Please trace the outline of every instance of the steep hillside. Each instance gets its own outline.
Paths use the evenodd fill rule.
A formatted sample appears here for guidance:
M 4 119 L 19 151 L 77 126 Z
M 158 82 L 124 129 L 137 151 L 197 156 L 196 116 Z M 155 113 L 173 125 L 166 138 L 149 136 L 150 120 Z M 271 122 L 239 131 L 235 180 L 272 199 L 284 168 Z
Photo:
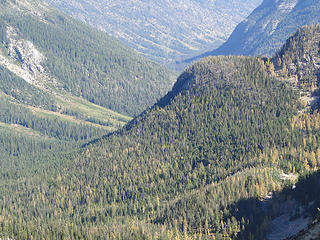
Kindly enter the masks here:
M 67 165 L 62 172 L 56 171 L 57 176 L 47 177 L 48 182 L 40 183 L 41 189 L 29 196 L 19 193 L 18 197 L 23 200 L 24 204 L 15 206 L 15 215 L 9 219 L 16 219 L 18 228 L 14 233 L 26 237 L 28 233 L 22 230 L 28 226 L 28 231 L 38 236 L 57 234 L 66 238 L 70 235 L 90 239 L 98 238 L 107 233 L 109 237 L 118 236 L 123 239 L 139 239 L 157 235 L 169 239 L 173 236 L 209 236 L 213 231 L 218 239 L 222 239 L 227 229 L 230 237 L 238 236 L 238 223 L 245 229 L 248 222 L 242 222 L 236 215 L 228 214 L 233 203 L 241 199 L 267 195 L 268 191 L 277 189 L 281 184 L 280 176 L 281 170 L 289 168 L 286 159 L 279 159 L 275 152 L 278 146 L 285 146 L 290 139 L 290 120 L 297 110 L 298 104 L 296 94 L 282 83 L 268 75 L 263 64 L 255 58 L 222 57 L 204 59 L 188 69 L 180 76 L 172 91 L 155 106 L 142 114 L 123 129 L 86 147 L 81 155 Z M 200 197 L 197 204 L 188 203 L 174 207 L 174 213 L 167 215 L 167 209 L 186 198 L 195 191 L 211 191 L 215 199 L 222 194 L 230 198 L 225 198 L 206 209 L 205 198 Z M 46 224 L 32 222 L 32 218 L 42 219 L 50 216 Z M 60 229 L 58 223 L 61 218 L 65 219 L 67 231 Z M 29 217 L 18 221 L 18 216 L 27 208 Z M 14 194 L 5 196 L 4 203 L 13 201 L 18 195 Z M 230 221 L 235 225 L 230 229 L 223 226 Z M 37 203 L 41 194 L 46 194 L 46 198 Z M 199 214 L 199 203 L 203 208 L 204 214 Z M 233 188 L 229 186 L 237 184 L 243 187 Z M 41 224 L 42 232 L 35 233 Z M 38 212 L 38 203 L 44 207 Z M 0 214 L 7 218 L 6 210 Z M 301 167 L 299 161 L 294 167 Z M 135 224 L 131 223 L 134 219 L 138 220 Z M 10 227 L 10 221 L 4 224 Z M 119 222 L 125 224 L 119 228 Z M 258 183 L 263 187 L 257 189 Z M 252 180 L 247 182 L 248 175 Z
M 41 1 L 32 0 L 28 1 L 0 1 L 0 143 L 0 157 L 2 166 L 19 166 L 17 171 L 36 167 L 35 160 L 43 157 L 43 163 L 47 154 L 58 153 L 81 145 L 88 141 L 100 137 L 118 129 L 131 118 L 106 108 L 107 102 L 102 106 L 95 104 L 93 100 L 89 99 L 92 89 L 97 88 L 98 77 L 91 76 L 83 77 L 80 81 L 84 84 L 79 83 L 81 72 L 78 67 L 85 71 L 90 72 L 89 63 L 77 64 L 77 58 L 68 56 L 72 49 L 74 54 L 81 50 L 83 61 L 92 56 L 92 61 L 102 53 L 90 53 L 87 47 L 86 35 L 90 30 L 94 35 L 98 33 L 68 18 L 61 15 L 47 4 Z M 92 47 L 96 47 L 100 40 L 93 35 L 91 39 Z M 86 91 L 78 91 L 87 83 L 92 87 L 86 87 Z M 107 89 L 107 85 L 101 85 L 100 89 Z M 109 43 L 116 44 L 111 38 Z M 95 64 L 90 64 L 91 68 L 95 68 Z M 78 48 L 72 45 L 77 42 Z M 1 170 L 6 173 L 7 168 Z M 106 35 L 105 42 L 109 41 Z M 100 81 L 104 80 L 100 76 Z
M 151 105 L 160 97 L 168 91 L 172 85 L 174 79 L 172 73 L 162 67 L 143 59 L 131 50 L 125 47 L 120 43 L 106 34 L 92 29 L 66 16 L 50 7 L 47 3 L 39 0 L 17 1 L 1 1 L 0 19 L 1 45 L 0 65 L 22 78 L 28 83 L 48 93 L 60 96 L 67 99 L 71 96 L 79 97 L 90 102 L 123 114 L 132 115 L 138 114 L 147 107 Z M 55 107 L 59 109 L 59 104 L 55 103 Z
M 50 166 L 57 170 L 68 154 L 87 142 L 119 129 L 132 118 L 126 115 L 134 115 L 151 105 L 171 87 L 173 75 L 164 68 L 145 60 L 138 55 L 104 33 L 94 30 L 54 9 L 42 0 L 29 0 L 19 1 L 7 0 L 0 2 L 0 157 L 1 170 L 0 175 L 6 179 L 22 177 L 28 178 Z M 114 110 L 127 114 L 125 115 L 115 112 Z
M 281 200 L 296 205 L 291 218 L 292 221 L 299 219 L 309 220 L 302 230 L 296 234 L 292 235 L 284 235 L 282 239 L 291 240 L 306 240 L 319 239 L 320 235 L 320 208 L 318 207 L 320 204 L 319 193 L 320 195 L 320 174 L 319 170 L 313 173 L 309 173 L 302 177 L 300 179 L 296 184 L 294 190 L 287 189 L 282 193 Z M 288 230 L 291 226 L 287 223 L 286 227 Z M 298 208 L 296 203 L 299 203 Z M 269 240 L 276 239 L 277 238 L 273 238 Z M 305 218 L 301 218 L 302 215 Z M 298 228 L 301 226 L 297 226 Z
M 320 2 L 312 0 L 264 0 L 262 4 L 253 11 L 249 17 L 237 26 L 227 41 L 219 48 L 211 52 L 206 53 L 205 55 L 268 55 L 270 56 L 276 53 L 285 42 L 289 36 L 302 26 L 320 22 Z
M 171 0 L 149 1 L 119 0 L 115 1 L 89 0 L 74 1 L 64 0 L 48 0 L 47 2 L 97 28 L 105 31 L 116 37 L 135 49 L 140 53 L 149 58 L 157 62 L 168 63 L 186 58 L 217 47 L 226 40 L 236 25 L 249 15 L 252 10 L 261 3 L 261 0 L 247 0 L 243 1 L 235 0 L 198 1 L 194 0 Z
M 298 183 L 291 189 L 284 191 L 272 204 L 272 208 L 279 205 L 284 207 L 280 215 L 273 214 L 271 226 L 267 234 L 267 240 L 286 239 L 317 239 L 319 235 L 319 225 L 315 219 L 318 214 L 317 208 L 320 204 L 318 196 L 320 192 L 319 172 L 313 173 L 318 167 L 314 168 L 310 174 L 307 162 L 312 166 L 318 166 L 320 159 L 320 149 L 316 151 L 310 150 L 317 148 L 319 141 L 316 132 L 319 128 L 319 102 L 320 40 L 320 24 L 304 27 L 300 29 L 288 39 L 284 45 L 272 59 L 265 58 L 264 60 L 267 68 L 270 74 L 277 77 L 280 81 L 284 81 L 299 93 L 302 102 L 306 107 L 300 114 L 299 118 L 295 118 L 293 122 L 308 136 L 311 146 L 300 150 L 300 152 L 304 151 L 303 156 L 300 156 L 307 171 L 303 173 Z
M 208 57 L 187 68 L 180 76 L 169 93 L 118 131 L 86 144 L 80 149 L 54 151 L 22 163 L 17 161 L 1 162 L 0 175 L 0 237 L 23 239 L 39 238 L 58 239 L 182 239 L 263 239 L 274 240 L 294 236 L 315 218 L 319 204 L 320 183 L 318 170 L 320 166 L 320 114 L 315 107 L 311 109 L 300 103 L 301 96 L 311 93 L 316 76 L 320 26 L 300 29 L 274 58 L 238 57 Z M 297 77 L 289 75 L 291 67 Z M 313 61 L 304 61 L 312 57 Z M 40 131 L 33 134 L 42 135 Z M 293 69 L 297 66 L 299 71 Z

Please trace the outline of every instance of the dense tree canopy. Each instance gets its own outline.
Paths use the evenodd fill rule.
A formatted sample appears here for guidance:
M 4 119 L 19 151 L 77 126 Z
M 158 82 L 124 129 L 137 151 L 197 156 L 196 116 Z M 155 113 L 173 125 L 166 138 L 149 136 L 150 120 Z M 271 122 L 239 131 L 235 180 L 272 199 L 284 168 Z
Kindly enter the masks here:
M 286 206 L 303 207 L 309 214 L 315 214 L 319 189 L 318 173 L 313 173 L 320 167 L 320 115 L 317 110 L 308 108 L 300 103 L 299 94 L 289 75 L 285 75 L 277 64 L 272 67 L 274 60 L 249 57 L 208 57 L 187 68 L 180 76 L 171 91 L 152 107 L 146 110 L 120 130 L 79 147 L 83 139 L 92 139 L 98 129 L 61 123 L 61 131 L 54 131 L 49 127 L 57 124 L 53 118 L 49 123 L 33 118 L 33 113 L 26 110 L 12 111 L 10 101 L 1 103 L 1 109 L 7 109 L 8 114 L 0 115 L 1 121 L 6 124 L 0 141 L 6 147 L 0 153 L 1 160 L 0 164 L 0 237 L 23 239 L 223 239 L 265 239 L 274 218 L 286 211 Z M 10 134 L 6 126 L 18 123 L 28 129 L 33 124 L 33 134 L 26 135 Z M 297 209 L 290 217 L 304 216 Z M 293 192 L 292 187 L 298 174 L 300 178 Z M 270 201 L 265 197 L 270 194 L 274 197 Z M 279 54 L 282 63 L 286 58 Z

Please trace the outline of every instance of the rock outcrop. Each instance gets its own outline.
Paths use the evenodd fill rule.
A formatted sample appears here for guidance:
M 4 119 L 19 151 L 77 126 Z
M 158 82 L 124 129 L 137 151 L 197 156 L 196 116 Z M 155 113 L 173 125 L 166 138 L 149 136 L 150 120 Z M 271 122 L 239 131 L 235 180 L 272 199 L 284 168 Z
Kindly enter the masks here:
M 41 64 L 45 59 L 45 57 L 40 51 L 36 49 L 32 42 L 26 40 L 20 39 L 16 39 L 17 35 L 12 27 L 8 27 L 7 30 L 7 35 L 8 41 L 7 45 L 8 51 L 10 57 L 13 58 L 22 64 L 22 68 L 26 70 L 30 71 L 34 74 L 36 74 L 44 72 L 44 68 Z

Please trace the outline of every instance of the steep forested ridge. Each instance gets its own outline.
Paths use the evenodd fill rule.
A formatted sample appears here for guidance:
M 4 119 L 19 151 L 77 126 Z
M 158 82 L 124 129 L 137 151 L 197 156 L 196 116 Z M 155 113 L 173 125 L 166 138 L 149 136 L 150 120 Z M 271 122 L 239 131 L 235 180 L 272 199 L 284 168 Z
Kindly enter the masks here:
M 144 109 L 152 104 L 170 89 L 173 79 L 172 73 L 162 67 L 144 59 L 137 54 L 106 34 L 90 28 L 85 25 L 58 12 L 42 1 L 31 0 L 27 1 L 9 1 L 1 2 L 1 41 L 4 57 L 12 57 L 23 65 L 28 60 L 20 57 L 30 44 L 35 46 L 37 55 L 44 55 L 36 59 L 41 65 L 40 72 L 49 73 L 51 78 L 55 78 L 54 88 L 59 88 L 72 94 L 104 107 L 129 115 L 139 114 Z

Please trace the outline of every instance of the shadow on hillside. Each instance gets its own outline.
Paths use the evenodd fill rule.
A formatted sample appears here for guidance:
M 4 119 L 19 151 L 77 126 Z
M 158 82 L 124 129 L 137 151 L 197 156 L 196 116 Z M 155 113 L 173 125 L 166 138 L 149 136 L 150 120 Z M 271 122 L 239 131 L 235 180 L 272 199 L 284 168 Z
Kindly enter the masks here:
M 285 239 L 290 237 L 307 228 L 310 223 L 315 219 L 318 214 L 317 208 L 320 207 L 320 171 L 300 178 L 294 187 L 288 185 L 282 192 L 274 193 L 272 197 L 270 195 L 264 199 L 253 198 L 241 200 L 234 204 L 228 207 L 230 210 L 230 216 L 234 216 L 239 223 L 245 221 L 246 225 L 245 229 L 239 233 L 235 239 L 242 240 L 253 239 L 257 239 L 261 240 L 266 239 L 272 240 L 277 239 Z M 227 220 L 228 216 L 224 219 Z

